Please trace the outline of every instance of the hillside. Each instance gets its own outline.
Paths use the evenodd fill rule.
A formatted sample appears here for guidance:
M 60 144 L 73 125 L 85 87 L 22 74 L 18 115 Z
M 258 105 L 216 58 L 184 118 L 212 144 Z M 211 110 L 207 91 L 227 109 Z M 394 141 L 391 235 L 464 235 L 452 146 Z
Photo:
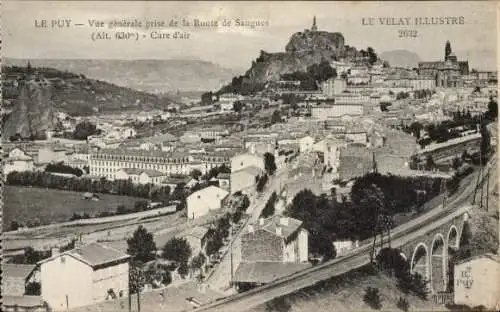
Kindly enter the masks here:
M 409 67 L 413 68 L 418 66 L 418 64 L 421 60 L 418 54 L 405 50 L 395 50 L 391 51 L 387 51 L 380 54 L 380 58 L 385 61 L 388 61 L 392 67 Z
M 292 35 L 288 43 L 285 47 L 285 52 L 269 53 L 262 51 L 257 59 L 253 61 L 250 69 L 248 69 L 244 75 L 244 83 L 251 84 L 263 84 L 269 81 L 279 80 L 283 74 L 298 72 L 306 72 L 308 67 L 323 62 L 329 62 L 342 59 L 348 61 L 367 64 L 376 61 L 377 57 L 373 49 L 358 50 L 345 44 L 345 40 L 342 34 L 337 32 L 317 31 L 308 31 L 302 32 L 298 32 Z
M 162 93 L 182 91 L 205 91 L 215 89 L 228 82 L 233 75 L 237 74 L 236 70 L 224 68 L 217 64 L 200 60 L 131 60 L 79 59 L 31 59 L 31 64 L 36 67 L 48 67 L 85 75 L 90 78 L 106 81 L 124 87 L 152 93 Z M 4 61 L 5 65 L 25 66 L 28 60 L 7 58 Z
M 87 115 L 97 112 L 116 112 L 124 110 L 150 110 L 154 108 L 165 108 L 172 100 L 154 95 L 122 87 L 106 82 L 87 78 L 83 75 L 76 74 L 51 68 L 32 68 L 34 74 L 29 74 L 27 67 L 16 67 L 2 66 L 3 76 L 3 94 L 6 107 L 11 107 L 15 110 L 18 102 L 18 98 L 27 85 L 22 82 L 31 79 L 37 86 L 32 87 L 36 89 L 41 89 L 47 99 L 50 99 L 51 106 L 57 110 L 61 111 L 74 115 Z M 30 75 L 33 77 L 27 78 Z

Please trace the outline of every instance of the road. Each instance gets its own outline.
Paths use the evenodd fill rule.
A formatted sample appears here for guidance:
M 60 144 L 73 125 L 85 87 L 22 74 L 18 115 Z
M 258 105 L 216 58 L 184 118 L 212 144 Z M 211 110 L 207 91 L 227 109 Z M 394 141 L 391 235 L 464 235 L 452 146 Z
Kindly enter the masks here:
M 370 252 L 371 244 L 368 239 L 359 247 L 348 252 L 345 256 L 283 278 L 241 294 L 234 295 L 199 308 L 195 311 L 245 311 L 273 299 L 312 285 L 319 281 L 343 274 L 349 271 L 370 263 Z M 392 232 L 392 246 L 397 247 L 418 238 L 433 229 L 466 212 L 471 208 L 470 203 L 474 193 L 475 183 L 470 183 L 461 186 L 456 195 L 448 200 L 444 208 L 440 205 L 426 213 L 410 221 L 395 228 Z M 494 156 L 487 167 L 493 167 L 496 163 L 496 154 Z M 498 176 L 494 167 L 491 172 L 494 179 Z M 477 177 L 479 172 L 475 172 L 473 178 Z

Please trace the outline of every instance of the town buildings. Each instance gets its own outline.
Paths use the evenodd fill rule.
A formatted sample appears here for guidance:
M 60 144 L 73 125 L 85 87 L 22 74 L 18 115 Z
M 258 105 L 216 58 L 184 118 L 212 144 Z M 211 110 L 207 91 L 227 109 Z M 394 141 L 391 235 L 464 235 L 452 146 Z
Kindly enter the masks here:
M 141 184 L 161 184 L 168 175 L 157 170 L 151 169 L 124 168 L 117 170 L 115 177 L 116 180 L 130 180 L 134 183 Z
M 34 159 L 26 154 L 24 151 L 18 148 L 15 148 L 11 151 L 10 151 L 4 165 L 3 174 L 7 175 L 11 172 L 15 171 L 19 172 L 26 171 L 34 171 Z
M 336 103 L 331 105 L 327 104 L 321 104 L 317 106 L 311 107 L 311 118 L 318 119 L 322 120 L 332 118 L 337 118 L 342 117 L 347 115 L 350 116 L 359 116 L 363 115 L 363 110 L 364 108 L 363 104 L 338 104 Z
M 94 242 L 62 253 L 57 253 L 50 257 L 39 262 L 41 289 L 41 296 L 53 311 L 66 311 L 70 309 L 100 302 L 107 299 L 128 296 L 129 278 L 129 260 L 130 256 L 106 246 Z
M 194 219 L 203 216 L 207 214 L 211 211 L 220 209 L 223 205 L 223 201 L 229 196 L 229 192 L 225 190 L 218 187 L 213 186 L 209 186 L 205 188 L 195 192 L 188 196 L 186 200 L 187 206 L 187 215 L 188 219 Z

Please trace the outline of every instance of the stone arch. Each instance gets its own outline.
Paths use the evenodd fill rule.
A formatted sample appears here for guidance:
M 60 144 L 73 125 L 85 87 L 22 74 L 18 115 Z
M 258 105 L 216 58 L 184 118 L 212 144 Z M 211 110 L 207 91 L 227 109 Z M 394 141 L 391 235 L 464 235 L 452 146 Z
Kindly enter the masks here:
M 430 286 L 432 290 L 437 291 L 445 291 L 447 284 L 447 268 L 448 264 L 447 253 L 447 247 L 446 242 L 442 234 L 439 233 L 434 236 L 431 246 L 430 259 L 430 275 L 429 273 L 430 281 Z
M 427 246 L 423 243 L 419 243 L 415 248 L 411 260 L 410 269 L 411 273 L 417 273 L 427 280 L 429 279 L 429 255 Z
M 453 250 L 458 250 L 460 238 L 458 234 L 459 233 L 457 228 L 455 225 L 451 225 L 447 235 L 447 241 L 446 245 L 450 248 L 455 249 Z

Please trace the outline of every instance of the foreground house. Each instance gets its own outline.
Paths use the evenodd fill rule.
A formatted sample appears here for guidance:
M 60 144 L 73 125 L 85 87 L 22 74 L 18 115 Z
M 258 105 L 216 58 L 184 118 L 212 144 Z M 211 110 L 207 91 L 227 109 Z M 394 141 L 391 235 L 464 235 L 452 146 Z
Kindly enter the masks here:
M 129 255 L 95 242 L 75 249 L 54 255 L 39 262 L 41 287 L 41 296 L 53 311 L 65 311 L 74 308 L 94 304 L 111 298 L 127 296 L 129 280 Z
M 264 284 L 307 268 L 312 265 L 308 262 L 308 232 L 302 226 L 302 221 L 292 218 L 277 215 L 266 219 L 261 218 L 257 224 L 249 225 L 248 232 L 243 235 L 241 239 L 241 261 L 235 273 L 233 281 L 239 289 L 243 289 L 248 286 L 255 286 Z

